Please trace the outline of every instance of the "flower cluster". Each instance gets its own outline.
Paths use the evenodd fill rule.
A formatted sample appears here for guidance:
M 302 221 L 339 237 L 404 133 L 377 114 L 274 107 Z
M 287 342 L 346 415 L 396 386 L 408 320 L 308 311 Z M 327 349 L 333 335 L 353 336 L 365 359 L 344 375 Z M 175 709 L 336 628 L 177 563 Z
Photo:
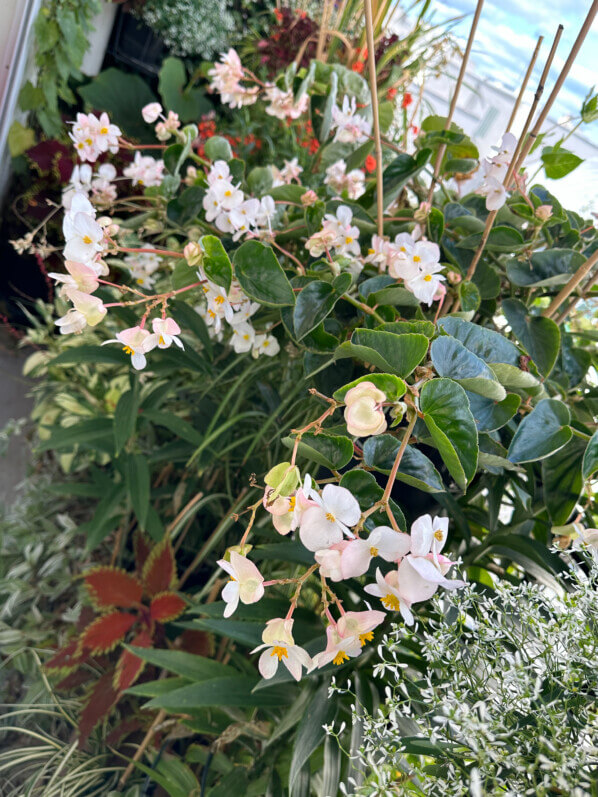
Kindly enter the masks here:
M 256 103 L 259 86 L 247 87 L 241 84 L 241 80 L 245 79 L 246 75 L 240 59 L 235 50 L 231 48 L 227 53 L 221 54 L 221 59 L 207 72 L 211 79 L 210 90 L 220 93 L 222 102 L 232 108 L 237 108 Z
M 363 170 L 359 169 L 354 169 L 347 173 L 347 165 L 345 161 L 341 159 L 327 168 L 324 183 L 332 188 L 339 196 L 345 190 L 349 199 L 356 200 L 365 193 L 365 175 Z
M 78 193 L 87 196 L 95 207 L 102 209 L 110 207 L 117 196 L 117 189 L 113 182 L 118 174 L 115 168 L 111 163 L 105 163 L 99 166 L 95 173 L 89 163 L 75 165 L 68 184 L 62 195 L 62 204 L 66 211 L 70 210 L 73 197 Z
M 356 99 L 353 96 L 350 100 L 346 94 L 343 99 L 342 108 L 340 109 L 335 105 L 332 110 L 332 127 L 335 131 L 334 141 L 355 144 L 364 142 L 370 137 L 372 130 L 372 123 L 363 116 L 357 113 Z
M 78 113 L 69 136 L 72 140 L 78 155 L 82 161 L 95 162 L 101 154 L 108 152 L 115 154 L 119 149 L 119 139 L 121 132 L 117 126 L 111 123 L 108 114 L 103 112 L 98 119 L 93 113 L 88 114 Z
M 486 197 L 486 208 L 490 211 L 497 211 L 505 204 L 507 197 L 507 192 L 504 181 L 518 143 L 516 137 L 511 133 L 505 133 L 499 147 L 494 147 L 498 153 L 491 158 L 487 158 L 482 162 L 483 181 L 476 193 Z
M 214 221 L 215 226 L 222 232 L 232 234 L 234 242 L 252 230 L 258 232 L 266 232 L 271 231 L 271 223 L 276 211 L 273 199 L 268 195 L 259 200 L 255 198 L 246 198 L 239 186 L 234 184 L 228 164 L 222 160 L 215 161 L 207 175 L 208 189 L 203 199 L 203 205 L 208 223 Z
M 142 108 L 142 117 L 146 123 L 152 124 L 159 119 L 162 120 L 157 123 L 155 129 L 156 137 L 161 141 L 167 141 L 180 127 L 180 122 L 178 114 L 173 111 L 169 111 L 167 116 L 164 116 L 163 109 L 160 103 L 154 102 L 147 105 Z
M 138 150 L 135 154 L 133 163 L 126 167 L 123 171 L 123 175 L 131 179 L 133 186 L 149 187 L 160 186 L 162 182 L 164 169 L 164 162 L 160 159 L 155 159 L 150 156 L 143 156 Z
M 360 255 L 359 236 L 359 229 L 351 224 L 353 215 L 352 211 L 348 206 L 342 205 L 337 208 L 336 214 L 325 214 L 322 229 L 311 236 L 305 244 L 306 248 L 313 257 L 320 257 L 325 253 L 330 254 L 333 250 L 336 255 L 356 256 Z

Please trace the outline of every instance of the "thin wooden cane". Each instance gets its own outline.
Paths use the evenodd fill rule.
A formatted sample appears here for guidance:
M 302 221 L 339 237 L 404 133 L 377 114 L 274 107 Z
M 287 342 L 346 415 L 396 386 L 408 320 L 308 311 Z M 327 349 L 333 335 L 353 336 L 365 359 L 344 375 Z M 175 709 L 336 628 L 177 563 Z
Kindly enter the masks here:
M 558 316 L 554 318 L 555 323 L 560 326 L 564 322 L 567 317 L 573 310 L 579 301 L 590 297 L 592 288 L 598 283 L 598 270 L 581 289 L 581 294 L 576 296 Z
M 573 275 L 553 300 L 549 306 L 542 313 L 543 317 L 551 318 L 561 305 L 573 292 L 579 284 L 591 270 L 594 265 L 598 262 L 598 250 L 596 250 Z
M 369 79 L 373 121 L 373 128 L 376 156 L 377 215 L 377 228 L 379 237 L 383 237 L 383 215 L 384 211 L 382 157 L 382 146 L 379 119 L 377 80 L 375 54 L 372 7 L 372 0 L 364 0 L 364 4 L 366 28 L 366 37 L 368 53 Z
M 506 131 L 509 132 L 513 125 L 515 118 L 520 106 L 531 75 L 537 59 L 541 45 L 543 41 L 544 36 L 539 36 L 537 43 L 523 80 L 518 97 L 513 107 L 507 126 Z
M 323 60 L 325 45 L 330 14 L 333 4 L 333 0 L 325 0 L 320 25 L 316 55 L 316 60 Z
M 478 0 L 465 50 L 455 88 L 444 127 L 445 132 L 449 130 L 456 107 L 459 94 L 464 78 L 478 23 L 483 5 L 484 0 Z M 441 144 L 435 161 L 434 172 L 428 195 L 428 202 L 431 203 L 433 198 L 434 189 L 437 182 L 442 162 L 447 145 Z
M 519 166 L 527 156 L 540 132 L 561 89 L 582 46 L 587 35 L 598 12 L 598 0 L 594 0 L 590 8 L 583 24 L 551 93 L 535 123 L 534 127 L 527 140 L 524 144 L 518 162 Z

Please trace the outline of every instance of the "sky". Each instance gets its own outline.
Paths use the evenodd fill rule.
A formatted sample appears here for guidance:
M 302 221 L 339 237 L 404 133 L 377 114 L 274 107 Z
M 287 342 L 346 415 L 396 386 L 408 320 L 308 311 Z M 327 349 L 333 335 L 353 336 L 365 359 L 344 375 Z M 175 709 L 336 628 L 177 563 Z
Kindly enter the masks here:
M 563 65 L 582 24 L 590 4 L 590 0 L 486 0 L 483 7 L 471 56 L 476 72 L 508 90 L 515 90 L 519 88 L 539 35 L 544 35 L 544 40 L 530 86 L 536 86 L 559 22 L 564 25 L 564 31 L 552 67 L 544 96 L 547 97 Z M 578 115 L 583 99 L 591 88 L 598 83 L 598 21 L 590 31 L 553 108 L 550 116 L 556 120 L 567 114 Z M 432 0 L 433 19 L 437 22 L 467 14 L 466 18 L 457 25 L 454 32 L 461 38 L 467 39 L 476 0 Z M 580 132 L 598 145 L 598 120 L 590 125 L 583 125 Z

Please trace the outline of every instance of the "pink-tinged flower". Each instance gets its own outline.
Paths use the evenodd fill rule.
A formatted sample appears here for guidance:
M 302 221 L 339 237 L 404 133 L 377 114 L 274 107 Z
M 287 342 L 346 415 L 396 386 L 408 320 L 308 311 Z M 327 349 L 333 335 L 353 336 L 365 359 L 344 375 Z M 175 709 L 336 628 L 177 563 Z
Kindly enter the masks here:
M 162 113 L 163 109 L 159 102 L 154 102 L 146 105 L 142 108 L 142 116 L 145 122 L 149 124 L 155 123 Z
M 382 526 L 373 530 L 367 539 L 360 538 L 349 541 L 341 554 L 341 570 L 344 578 L 357 577 L 366 573 L 369 567 L 371 559 L 379 556 L 389 562 L 396 562 L 409 553 L 411 542 L 409 535 L 396 531 L 390 527 Z
M 102 153 L 109 151 L 113 154 L 117 153 L 119 149 L 119 138 L 121 131 L 119 127 L 111 123 L 108 114 L 103 112 L 98 119 L 92 114 L 89 115 L 95 135 L 95 144 L 101 154 Z
M 312 660 L 312 664 L 310 671 L 314 669 L 323 667 L 330 663 L 340 666 L 351 658 L 359 656 L 361 652 L 362 646 L 359 635 L 351 636 L 343 636 L 339 633 L 338 626 L 330 624 L 326 629 L 327 643 L 325 650 L 315 655 Z
M 155 159 L 150 156 L 143 156 L 138 150 L 135 154 L 134 162 L 123 170 L 123 175 L 131 179 L 134 185 L 140 185 L 145 187 L 160 186 L 163 178 L 164 164 L 163 160 L 159 159 Z
M 348 391 L 344 398 L 345 406 L 344 416 L 349 434 L 359 437 L 381 434 L 386 430 L 387 424 L 382 405 L 386 398 L 385 393 L 377 388 L 372 382 L 363 381 Z
M 295 680 L 300 681 L 303 666 L 309 670 L 312 664 L 309 654 L 294 642 L 292 634 L 293 619 L 276 618 L 267 622 L 266 627 L 262 635 L 263 643 L 250 652 L 254 653 L 263 650 L 258 663 L 258 668 L 263 678 L 268 679 L 272 678 L 277 671 L 279 663 L 282 661 Z
M 332 122 L 331 129 L 336 130 L 334 141 L 345 143 L 361 143 L 365 142 L 371 133 L 372 127 L 372 123 L 360 115 L 356 111 L 356 100 L 353 96 L 350 101 L 346 94 L 343 99 L 342 110 L 335 105 L 332 110 Z
M 118 333 L 115 339 L 104 341 L 103 345 L 110 343 L 120 343 L 127 354 L 131 355 L 132 365 L 137 371 L 145 368 L 147 361 L 145 355 L 158 345 L 158 336 L 153 334 L 137 325 L 126 329 Z
M 320 574 L 334 582 L 338 582 L 346 578 L 342 568 L 342 552 L 354 541 L 348 540 L 344 540 L 326 549 L 323 549 L 315 552 L 314 557 L 320 566 Z
M 256 566 L 250 560 L 231 550 L 230 561 L 220 560 L 216 563 L 231 576 L 231 580 L 223 587 L 222 598 L 227 604 L 224 611 L 224 617 L 230 617 L 238 606 L 239 600 L 246 605 L 258 602 L 264 595 L 263 577 Z
M 102 302 L 99 298 L 71 287 L 65 288 L 65 294 L 69 300 L 73 303 L 75 309 L 83 315 L 88 325 L 93 326 L 97 325 L 104 317 L 107 311 Z
M 406 624 L 410 625 L 414 623 L 413 615 L 410 609 L 412 603 L 404 593 L 400 584 L 398 570 L 392 570 L 383 577 L 379 567 L 376 571 L 376 583 L 368 585 L 364 588 L 367 593 L 379 598 L 384 606 L 387 610 L 400 612 Z
M 71 308 L 65 315 L 55 321 L 55 325 L 59 327 L 60 334 L 79 334 L 84 330 L 87 325 L 87 322 L 85 316 L 74 308 Z
M 316 192 L 309 188 L 301 197 L 301 202 L 304 207 L 307 207 L 315 204 L 318 200 L 318 196 Z
M 285 535 L 299 527 L 304 511 L 310 507 L 316 506 L 315 502 L 309 499 L 304 491 L 301 487 L 295 494 L 286 498 L 278 497 L 272 505 L 276 507 L 276 511 L 272 511 L 272 521 L 275 528 L 279 534 Z M 279 511 L 284 507 L 286 511 Z M 265 507 L 270 511 L 269 507 Z
M 348 489 L 332 484 L 326 484 L 321 496 L 314 490 L 310 491 L 309 496 L 317 505 L 309 508 L 303 513 L 299 530 L 301 541 L 308 550 L 315 552 L 329 547 L 342 541 L 344 533 L 352 537 L 349 527 L 354 525 L 360 520 L 361 512 L 358 502 Z
M 319 257 L 324 254 L 327 250 L 331 250 L 334 246 L 338 236 L 335 230 L 325 227 L 308 238 L 306 242 L 305 247 L 312 257 Z
M 346 174 L 347 165 L 345 161 L 341 159 L 326 169 L 326 176 L 323 182 L 332 188 L 339 195 L 346 190 L 349 199 L 357 199 L 365 193 L 365 175 L 363 171 L 359 169 L 355 169 Z
M 157 344 L 160 349 L 168 348 L 174 342 L 177 347 L 184 350 L 184 345 L 178 336 L 181 332 L 180 327 L 173 318 L 153 318 L 152 323 L 153 332 L 158 338 Z
M 84 264 L 73 261 L 66 261 L 65 266 L 68 274 L 54 273 L 50 273 L 47 275 L 59 283 L 63 283 L 61 294 L 65 292 L 67 288 L 73 288 L 83 293 L 91 294 L 98 288 L 99 284 L 96 272 L 90 267 Z
M 384 612 L 373 610 L 354 612 L 350 611 L 341 616 L 337 624 L 337 631 L 343 637 L 357 637 L 362 647 L 369 641 L 373 640 L 373 630 L 384 621 L 386 616 Z
M 266 98 L 271 104 L 265 108 L 266 113 L 279 119 L 283 120 L 287 118 L 296 119 L 300 116 L 307 110 L 309 103 L 309 95 L 305 92 L 296 103 L 292 90 L 284 91 L 275 86 L 269 86 L 266 90 Z

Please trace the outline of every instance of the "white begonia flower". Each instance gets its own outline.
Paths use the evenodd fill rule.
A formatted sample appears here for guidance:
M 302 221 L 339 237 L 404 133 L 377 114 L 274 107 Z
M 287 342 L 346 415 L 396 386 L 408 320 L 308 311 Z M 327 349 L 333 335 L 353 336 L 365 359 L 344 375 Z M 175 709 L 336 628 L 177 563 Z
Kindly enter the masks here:
M 170 317 L 165 318 L 153 318 L 152 323 L 153 332 L 158 337 L 157 346 L 162 349 L 167 348 L 173 343 L 180 349 L 184 349 L 184 346 L 179 337 L 181 330 L 176 321 Z
M 392 570 L 383 577 L 379 567 L 376 571 L 376 583 L 368 585 L 364 588 L 367 593 L 379 598 L 386 609 L 400 612 L 406 624 L 411 625 L 414 623 L 414 618 L 410 609 L 411 603 L 402 593 L 397 570 Z
M 362 143 L 366 141 L 371 134 L 372 127 L 372 123 L 356 112 L 356 98 L 352 96 L 351 101 L 346 94 L 343 99 L 342 110 L 335 105 L 332 110 L 332 122 L 331 129 L 336 131 L 333 141 L 344 143 Z
M 160 186 L 163 180 L 164 164 L 163 160 L 154 158 L 150 156 L 143 156 L 138 150 L 135 154 L 134 162 L 123 170 L 123 175 L 131 180 L 134 185 L 140 185 L 146 187 Z
M 55 325 L 59 327 L 60 334 L 79 334 L 86 328 L 87 324 L 85 316 L 74 308 L 71 308 L 65 315 L 55 321 Z
M 325 214 L 323 227 L 332 229 L 336 234 L 336 239 L 333 245 L 337 253 L 343 255 L 347 255 L 351 254 L 357 256 L 360 254 L 359 238 L 359 229 L 351 224 L 353 214 L 351 209 L 345 205 L 340 205 L 337 210 L 335 215 L 329 214 Z
M 332 624 L 326 627 L 327 643 L 326 649 L 313 657 L 310 671 L 324 666 L 330 663 L 340 666 L 351 658 L 361 655 L 362 645 L 358 635 L 350 636 L 342 636 L 339 631 L 338 626 Z
M 358 502 L 348 489 L 332 484 L 326 484 L 321 495 L 315 490 L 310 490 L 309 496 L 317 505 L 309 508 L 303 513 L 299 529 L 300 537 L 303 544 L 307 549 L 314 552 L 322 550 L 342 541 L 344 533 L 352 537 L 349 527 L 353 526 L 360 520 L 361 512 Z
M 278 354 L 280 350 L 280 346 L 275 336 L 271 334 L 257 334 L 254 339 L 252 351 L 252 357 L 256 358 L 263 354 L 272 357 Z
M 344 416 L 349 434 L 359 437 L 381 434 L 386 430 L 387 424 L 382 405 L 386 400 L 386 395 L 371 382 L 363 381 L 348 391 L 344 398 L 345 406 Z
M 263 577 L 256 566 L 250 560 L 234 551 L 230 551 L 230 562 L 221 559 L 216 563 L 232 577 L 222 590 L 222 598 L 227 604 L 224 611 L 224 617 L 230 617 L 238 606 L 239 601 L 245 604 L 251 604 L 260 600 L 264 594 Z
M 309 103 L 309 95 L 305 92 L 296 103 L 292 90 L 283 91 L 276 86 L 268 86 L 266 90 L 266 97 L 270 104 L 266 108 L 266 113 L 279 119 L 284 120 L 288 118 L 296 119 L 300 116 L 307 110 Z
M 64 284 L 59 293 L 63 296 L 67 288 L 73 288 L 83 293 L 91 294 L 98 288 L 99 284 L 98 278 L 94 269 L 85 264 L 72 261 L 66 261 L 65 266 L 68 273 L 64 274 L 51 272 L 47 275 L 57 282 Z
M 281 661 L 296 681 L 300 680 L 303 666 L 309 670 L 312 664 L 311 658 L 303 648 L 295 644 L 292 634 L 293 619 L 274 618 L 266 623 L 266 627 L 262 634 L 263 644 L 253 649 L 251 654 L 263 650 L 258 663 L 258 668 L 263 678 L 268 679 L 272 678 L 275 674 Z
M 149 124 L 152 124 L 156 122 L 163 112 L 163 108 L 159 102 L 153 102 L 146 105 L 142 108 L 142 116 L 145 122 Z
M 233 334 L 230 341 L 234 351 L 238 354 L 247 352 L 252 349 L 255 338 L 255 331 L 252 325 L 247 322 L 240 322 L 233 327 Z
M 374 529 L 367 539 L 361 538 L 350 540 L 342 552 L 340 565 L 343 578 L 357 577 L 366 573 L 369 567 L 371 559 L 379 556 L 389 562 L 396 562 L 409 553 L 411 541 L 410 535 L 395 530 L 390 527 L 382 526 Z
M 117 334 L 115 339 L 104 341 L 102 345 L 110 343 L 120 343 L 124 351 L 131 356 L 132 365 L 137 370 L 141 370 L 146 367 L 147 361 L 145 355 L 158 345 L 158 336 L 137 325 L 133 327 L 125 329 Z
M 285 184 L 289 184 L 294 180 L 299 182 L 299 175 L 303 172 L 303 168 L 298 163 L 297 156 L 291 160 L 284 160 L 284 167 L 279 172 L 280 177 Z
M 221 181 L 229 183 L 231 178 L 230 169 L 227 162 L 222 160 L 218 160 L 213 163 L 211 168 L 207 175 L 207 181 L 210 186 L 214 185 Z
M 357 199 L 365 193 L 365 173 L 359 169 L 355 169 L 346 174 L 346 165 L 345 161 L 341 159 L 326 169 L 326 177 L 323 182 L 339 194 L 346 190 L 349 199 Z
M 99 298 L 83 292 L 75 288 L 67 286 L 64 292 L 66 296 L 73 304 L 75 309 L 84 316 L 86 321 L 89 326 L 95 326 L 102 321 L 107 311 L 102 302 Z
M 445 277 L 438 273 L 444 268 L 438 264 L 430 264 L 421 268 L 419 274 L 410 279 L 406 280 L 405 287 L 412 292 L 419 301 L 431 305 L 437 294 L 438 290 L 445 278 Z
M 342 553 L 349 544 L 353 542 L 352 540 L 342 540 L 342 541 L 328 548 L 316 551 L 314 554 L 314 559 L 320 566 L 320 574 L 324 577 L 332 581 L 337 582 L 342 581 L 345 577 L 342 567 Z

